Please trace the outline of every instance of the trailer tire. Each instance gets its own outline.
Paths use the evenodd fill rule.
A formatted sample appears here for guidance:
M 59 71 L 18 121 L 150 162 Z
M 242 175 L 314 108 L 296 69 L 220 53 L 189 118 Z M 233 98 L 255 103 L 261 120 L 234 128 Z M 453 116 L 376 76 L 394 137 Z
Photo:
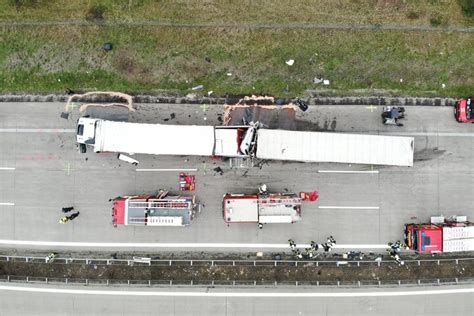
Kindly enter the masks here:
M 83 154 L 87 152 L 87 148 L 85 144 L 79 144 L 79 151 L 82 155 Z

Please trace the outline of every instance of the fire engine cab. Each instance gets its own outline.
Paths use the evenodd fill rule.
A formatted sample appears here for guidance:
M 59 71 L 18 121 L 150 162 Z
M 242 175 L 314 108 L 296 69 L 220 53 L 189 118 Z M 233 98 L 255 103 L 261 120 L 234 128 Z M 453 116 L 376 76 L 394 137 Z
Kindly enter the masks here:
M 454 108 L 454 113 L 455 117 L 458 122 L 469 122 L 474 123 L 474 104 L 472 103 L 472 99 L 473 98 L 469 97 L 466 99 L 462 99 L 457 102 Z

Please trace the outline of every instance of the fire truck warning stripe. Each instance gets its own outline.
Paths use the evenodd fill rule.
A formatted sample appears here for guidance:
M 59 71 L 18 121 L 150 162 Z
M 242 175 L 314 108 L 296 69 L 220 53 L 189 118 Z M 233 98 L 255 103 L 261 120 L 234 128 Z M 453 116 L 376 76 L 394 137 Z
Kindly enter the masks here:
M 171 290 L 161 291 L 127 290 L 102 290 L 51 288 L 26 286 L 20 286 L 0 285 L 0 291 L 30 292 L 41 293 L 63 294 L 76 295 L 95 295 L 118 296 L 153 296 L 176 297 L 257 297 L 265 298 L 280 297 L 316 298 L 317 297 L 337 297 L 341 298 L 348 297 L 379 297 L 402 296 L 446 295 L 455 294 L 463 294 L 474 293 L 474 288 L 428 289 L 409 290 L 405 289 L 399 291 L 393 290 L 385 291 L 381 290 L 373 291 L 343 291 L 338 292 L 333 290 L 326 292 L 313 292 L 309 291 L 295 292 L 277 292 L 263 291 L 255 292 L 251 291 L 247 292 L 225 290 L 225 291 L 210 289 L 191 291 L 175 291 Z
M 9 246 L 34 246 L 41 247 L 45 246 L 50 247 L 72 247 L 95 248 L 179 248 L 200 248 L 204 249 L 209 248 L 229 248 L 252 249 L 289 249 L 288 243 L 280 244 L 247 243 L 137 243 L 91 242 L 71 242 L 49 241 L 38 241 L 16 240 L 0 240 L 0 245 Z M 336 244 L 333 248 L 342 249 L 386 249 L 388 244 Z M 310 247 L 310 244 L 297 244 L 297 248 L 306 248 Z

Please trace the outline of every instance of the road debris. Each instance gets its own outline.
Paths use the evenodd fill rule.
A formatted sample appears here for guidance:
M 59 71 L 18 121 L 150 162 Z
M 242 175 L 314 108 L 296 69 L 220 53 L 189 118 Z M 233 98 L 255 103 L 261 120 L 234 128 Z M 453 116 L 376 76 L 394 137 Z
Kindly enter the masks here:
M 202 85 L 199 85 L 192 87 L 192 90 L 196 91 L 197 90 L 201 90 L 205 87 Z

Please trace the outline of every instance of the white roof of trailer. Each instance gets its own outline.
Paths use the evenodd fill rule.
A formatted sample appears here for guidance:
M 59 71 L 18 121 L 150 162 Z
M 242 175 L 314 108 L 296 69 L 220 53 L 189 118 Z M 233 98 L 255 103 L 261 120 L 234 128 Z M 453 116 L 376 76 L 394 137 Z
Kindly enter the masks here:
M 318 162 L 355 163 L 365 164 L 386 165 L 409 166 L 413 166 L 413 137 L 387 136 L 355 134 L 316 132 L 311 132 L 280 130 L 259 129 L 258 132 L 256 157 L 262 159 L 270 159 L 295 161 Z
M 235 156 L 239 154 L 238 141 L 238 129 L 220 128 L 215 128 L 215 155 L 220 156 Z
M 100 120 L 97 124 L 95 146 L 95 151 L 137 153 L 163 155 L 213 155 L 214 145 L 214 126 L 208 126 L 170 125 L 132 123 L 108 121 Z

